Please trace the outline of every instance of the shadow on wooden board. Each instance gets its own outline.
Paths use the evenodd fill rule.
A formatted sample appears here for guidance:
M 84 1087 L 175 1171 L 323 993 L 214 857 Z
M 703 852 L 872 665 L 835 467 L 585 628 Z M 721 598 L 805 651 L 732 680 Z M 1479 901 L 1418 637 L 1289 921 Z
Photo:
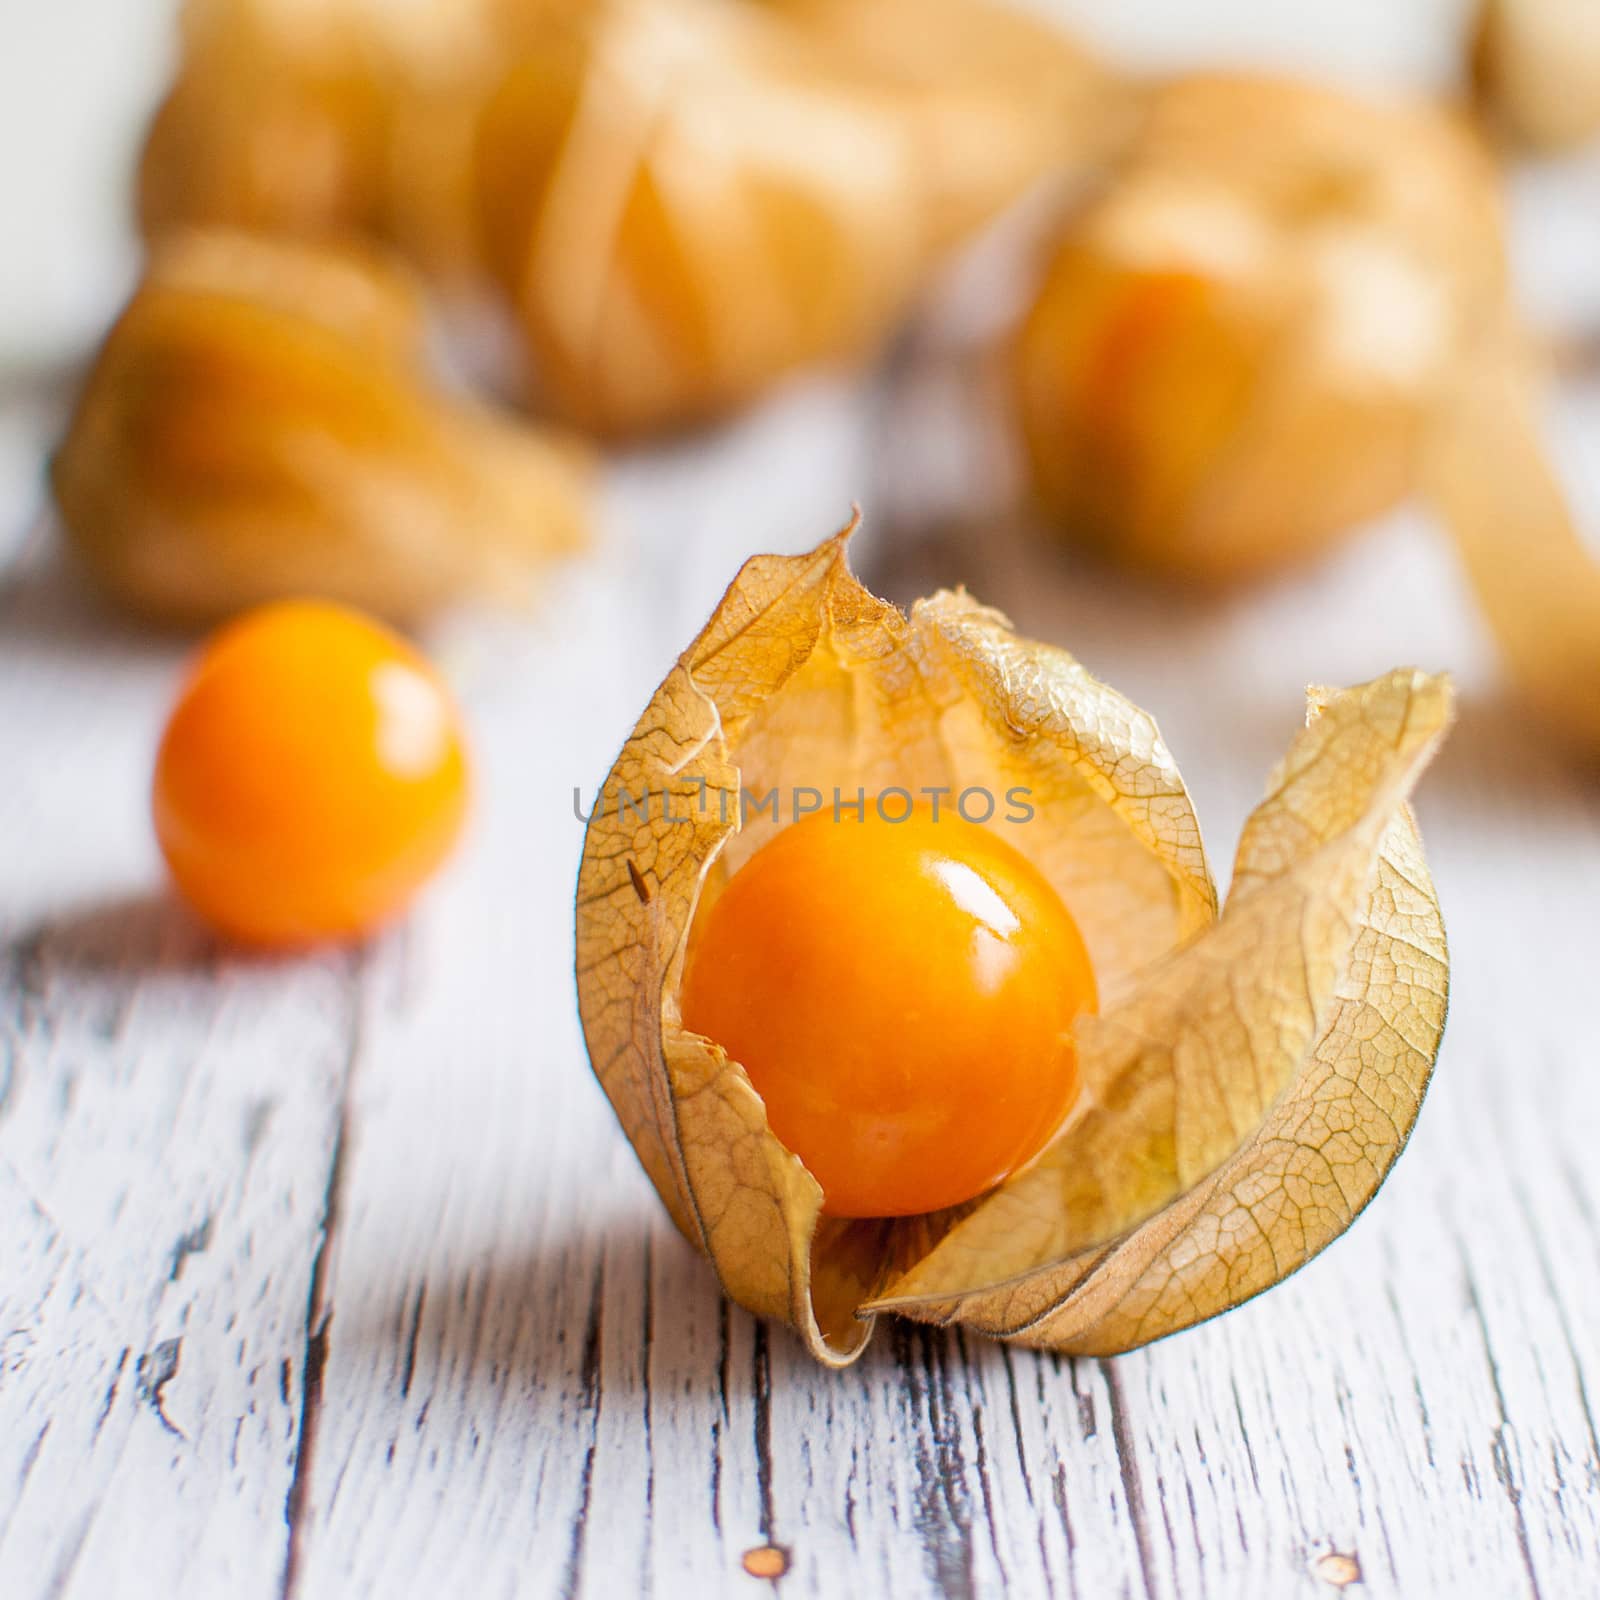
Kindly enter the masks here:
M 217 942 L 166 889 L 155 887 L 50 912 L 6 939 L 15 961 L 28 973 L 43 975 L 58 969 L 79 977 L 123 978 L 161 973 L 194 972 L 214 966 L 223 952 Z

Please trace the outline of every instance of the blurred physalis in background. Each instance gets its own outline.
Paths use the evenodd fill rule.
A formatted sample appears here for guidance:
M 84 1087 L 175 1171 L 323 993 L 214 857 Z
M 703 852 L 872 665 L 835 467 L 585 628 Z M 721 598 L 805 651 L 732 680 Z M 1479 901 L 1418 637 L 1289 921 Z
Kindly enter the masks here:
M 301 0 L 188 0 L 181 12 L 181 69 L 151 128 L 139 170 L 138 210 L 143 229 L 150 238 L 175 225 L 204 221 L 309 235 L 378 227 L 382 220 L 394 73 L 374 9 L 354 4 L 316 4 Z
M 143 162 L 141 214 L 148 234 L 184 220 L 227 220 L 298 233 L 347 229 L 389 236 L 433 278 L 455 287 L 484 278 L 514 311 L 548 403 L 594 431 L 615 434 L 675 425 L 722 413 L 798 366 L 867 352 L 893 329 L 941 256 L 1043 178 L 1085 166 L 1108 142 L 1117 120 L 1107 77 L 1060 31 L 984 0 L 493 0 L 378 7 L 349 0 L 314 8 L 295 0 L 188 0 L 184 68 L 152 131 Z
M 417 308 L 389 270 L 356 255 L 384 243 L 411 260 L 436 296 L 496 307 L 495 369 L 527 359 L 534 391 L 551 410 L 595 435 L 626 437 L 719 417 L 806 364 L 868 356 L 906 322 L 945 257 L 1030 193 L 1051 222 L 1030 308 L 1004 359 L 1035 498 L 1056 530 L 1127 565 L 1197 583 L 1243 580 L 1313 555 L 1422 486 L 1445 516 L 1515 673 L 1554 718 L 1570 724 L 1565 685 L 1588 672 L 1600 574 L 1573 527 L 1533 422 L 1538 369 L 1511 307 L 1498 170 L 1470 121 L 1435 103 L 1225 71 L 1154 82 L 1116 75 L 1046 21 L 979 0 L 185 0 L 181 69 L 143 153 L 139 207 L 155 264 L 101 353 L 54 476 L 72 539 L 109 589 L 160 617 L 208 617 L 283 592 L 315 592 L 408 619 L 459 596 L 521 588 L 546 556 L 580 543 L 586 515 L 583 461 L 570 446 L 437 393 L 420 359 Z M 1474 63 L 1481 103 L 1525 141 L 1560 145 L 1600 127 L 1600 26 L 1591 0 L 1481 0 Z M 184 236 L 197 221 L 256 230 Z
M 503 30 L 517 17 L 523 26 L 581 12 L 582 0 L 186 0 L 181 9 L 180 70 L 150 129 L 139 172 L 138 208 L 143 231 L 152 238 L 173 225 L 214 222 L 295 234 L 388 230 L 395 191 L 408 183 L 393 161 L 397 130 L 416 96 L 482 80 L 504 45 Z
M 462 596 L 525 596 L 546 561 L 585 542 L 591 466 L 585 448 L 439 391 L 423 364 L 420 310 L 406 278 L 369 251 L 270 240 L 223 229 L 175 233 L 156 248 L 144 280 L 99 352 L 51 474 L 68 541 L 104 588 L 133 609 L 164 622 L 204 622 L 265 599 L 310 592 L 410 621 Z
M 1474 40 L 1472 64 L 1475 87 L 1484 110 L 1517 140 L 1545 150 L 1561 149 L 1600 134 L 1600 6 L 1593 0 L 1485 0 Z
M 1060 530 L 1130 565 L 1209 583 L 1250 576 L 1309 554 L 1404 496 L 1414 484 L 1418 448 L 1431 399 L 1465 334 L 1504 300 L 1506 274 L 1495 172 L 1469 130 L 1425 101 L 1382 101 L 1282 79 L 1210 74 L 1155 88 L 1142 129 L 1096 200 L 1065 218 L 1014 353 L 1015 391 L 1037 495 Z
M 488 105 L 477 139 L 479 209 L 494 271 L 516 309 L 548 396 L 561 413 L 609 435 L 715 416 L 802 364 L 869 351 L 902 318 L 939 257 L 1047 174 L 1062 172 L 1100 140 L 1098 76 L 1066 38 L 1020 15 L 959 0 L 864 0 L 853 7 L 802 0 L 764 8 L 715 0 L 618 0 L 595 6 L 588 29 L 516 68 Z
M 1130 567 L 1207 585 L 1245 579 L 1308 557 L 1420 488 L 1450 533 L 1513 679 L 1554 730 L 1585 749 L 1600 749 L 1600 564 L 1579 535 L 1541 435 L 1539 342 L 1519 326 L 1508 275 L 1498 174 L 1478 136 L 1451 111 L 1422 100 L 1379 100 L 1281 79 L 1207 74 L 1152 88 L 1146 121 L 1094 200 L 1067 215 L 1046 257 L 1038 294 L 1011 351 L 1010 372 L 1035 495 L 1053 528 Z

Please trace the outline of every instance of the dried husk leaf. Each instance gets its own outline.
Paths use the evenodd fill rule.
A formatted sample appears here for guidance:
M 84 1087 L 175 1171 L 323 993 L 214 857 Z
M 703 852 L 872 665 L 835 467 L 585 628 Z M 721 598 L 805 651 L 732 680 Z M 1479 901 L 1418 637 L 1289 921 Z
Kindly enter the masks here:
M 1473 79 L 1479 102 L 1492 119 L 1524 143 L 1546 150 L 1562 149 L 1600 133 L 1600 10 L 1588 0 L 1486 0 L 1479 13 L 1472 54 Z
M 1268 1287 L 1340 1233 L 1380 1183 L 1414 1121 L 1443 1029 L 1447 970 L 1443 930 L 1405 798 L 1448 727 L 1452 698 L 1446 681 L 1403 670 L 1354 691 L 1313 693 L 1311 718 L 1243 832 L 1229 903 L 1217 925 L 1152 975 L 1127 1003 L 1078 1029 L 1084 1095 L 1060 1135 L 1033 1166 L 985 1199 L 877 1302 L 880 1307 L 1077 1352 L 1115 1350 L 1176 1330 Z M 1242 1248 L 1225 1247 L 1231 1229 Z
M 1452 537 L 1510 675 L 1555 734 L 1592 753 L 1600 750 L 1600 560 L 1581 535 L 1541 437 L 1540 374 L 1530 351 L 1514 329 L 1497 327 L 1461 361 L 1441 396 L 1423 482 Z
M 1430 398 L 1465 334 L 1504 296 L 1503 242 L 1492 165 L 1463 123 L 1427 102 L 1371 99 L 1288 80 L 1232 74 L 1180 79 L 1152 90 L 1144 124 L 1102 196 L 1068 218 L 1045 264 L 1037 301 L 1018 338 L 1012 370 L 1020 420 L 1040 504 L 1063 532 L 1131 565 L 1211 583 L 1247 577 L 1310 554 L 1410 491 Z
M 692 421 L 726 410 L 798 366 L 860 353 L 889 332 L 941 251 L 1012 201 L 1039 177 L 1082 157 L 1101 80 L 1075 46 L 1049 29 L 969 0 L 937 0 L 911 24 L 904 4 L 867 0 L 856 15 L 821 4 L 756 6 L 713 0 L 598 0 L 580 25 L 526 55 L 490 100 L 476 132 L 478 205 L 489 262 L 515 307 L 550 402 L 597 432 L 624 433 Z M 914 48 L 897 50 L 890 40 L 902 25 L 919 32 Z
M 1291 752 L 1273 795 L 1247 831 L 1231 910 L 1219 924 L 1192 806 L 1152 721 L 1057 649 L 1017 639 L 1003 619 L 962 594 L 938 594 L 905 616 L 861 589 L 845 568 L 844 535 L 803 558 L 755 557 L 664 683 L 611 771 L 589 824 L 578 888 L 578 997 L 592 1062 L 642 1162 L 679 1226 L 713 1260 L 726 1292 L 752 1310 L 791 1322 L 820 1361 L 852 1360 L 871 1332 L 871 1308 L 891 1297 L 919 1314 L 993 1320 L 990 1291 L 1021 1273 L 1050 1293 L 1077 1253 L 1127 1249 L 1129 1294 L 1151 1265 L 1132 1242 L 1193 1206 L 1192 1242 L 1208 1224 L 1201 1189 L 1220 1203 L 1222 1173 L 1245 1194 L 1281 1148 L 1265 1136 L 1298 1095 L 1336 1132 L 1360 1131 L 1347 1171 L 1349 1206 L 1301 1216 L 1302 1259 L 1335 1234 L 1379 1180 L 1402 1140 L 1434 1053 L 1425 1022 L 1443 970 L 1364 941 L 1363 922 L 1425 943 L 1432 899 L 1416 853 L 1407 854 L 1404 797 L 1449 715 L 1446 686 L 1410 673 L 1326 701 L 1325 711 Z M 763 810 L 740 825 L 739 791 L 864 790 L 1029 787 L 1036 820 L 1007 834 L 1056 885 L 1083 930 L 1109 1010 L 1082 1038 L 1087 1098 L 1040 1161 L 987 1198 L 940 1216 L 847 1223 L 821 1220 L 818 1185 L 772 1134 L 747 1075 L 713 1043 L 683 1030 L 676 1003 L 685 944 L 696 913 L 777 826 Z M 1380 857 L 1385 849 L 1420 886 L 1398 915 Z M 1379 1090 L 1396 1114 L 1387 1128 L 1370 1127 L 1357 1098 Z M 645 817 L 617 801 L 644 789 L 661 798 Z M 1391 1048 L 1384 1027 L 1418 1041 L 1417 1059 Z M 1162 1250 L 1184 1250 L 1177 1229 Z
M 407 281 L 374 257 L 352 250 L 274 242 L 224 229 L 175 234 L 160 250 L 96 359 L 51 472 L 55 495 L 69 541 L 88 569 L 119 601 L 156 620 L 185 624 L 210 621 L 262 600 L 312 592 L 407 622 L 463 597 L 526 597 L 546 561 L 586 539 L 590 466 L 585 450 L 439 392 L 423 368 L 421 312 Z

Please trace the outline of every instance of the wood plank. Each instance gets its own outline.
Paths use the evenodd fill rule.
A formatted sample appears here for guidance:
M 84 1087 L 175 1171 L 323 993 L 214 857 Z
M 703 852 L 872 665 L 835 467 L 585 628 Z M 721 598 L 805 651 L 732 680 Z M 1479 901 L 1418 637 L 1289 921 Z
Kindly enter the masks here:
M 820 381 L 780 398 L 714 441 L 635 456 L 612 472 L 607 545 L 552 593 L 532 643 L 525 632 L 465 640 L 455 663 L 479 742 L 481 802 L 470 848 L 387 980 L 351 1109 L 355 1137 L 328 1275 L 329 1347 L 295 1593 L 329 1595 L 414 1584 L 416 1592 L 512 1592 L 520 1582 L 599 1594 L 715 1583 L 749 1583 L 737 1559 L 764 1539 L 773 1488 L 760 1441 L 772 1418 L 754 1383 L 767 1361 L 768 1335 L 722 1305 L 710 1276 L 665 1221 L 587 1068 L 573 1005 L 571 904 L 582 830 L 573 813 L 575 785 L 586 809 L 632 721 L 746 554 L 773 541 L 800 549 L 847 517 L 849 483 L 861 481 L 864 393 L 856 384 Z
M 890 1330 L 855 1370 L 821 1373 L 787 1336 L 723 1305 L 705 1268 L 663 1221 L 585 1068 L 571 1006 L 568 902 L 579 836 L 570 789 L 594 782 L 651 686 L 749 544 L 749 484 L 760 483 L 799 546 L 838 519 L 834 484 L 867 479 L 861 392 L 820 386 L 762 412 L 704 463 L 672 451 L 624 464 L 612 480 L 616 528 L 600 565 L 563 578 L 538 631 L 477 629 L 443 645 L 471 705 L 483 769 L 479 823 L 465 861 L 412 926 L 362 963 L 230 964 L 149 893 L 155 868 L 134 806 L 172 653 L 85 615 L 55 578 L 28 578 L 0 685 L 29 720 L 30 760 L 7 817 L 44 841 L 15 885 L 11 1103 L 0 1129 L 0 1188 L 23 1268 L 5 1282 L 0 1481 L 16 1483 L 0 1524 L 0 1589 L 9 1594 L 280 1593 L 296 1479 L 293 1593 L 753 1593 L 743 1554 L 775 1543 L 792 1563 L 784 1593 L 1139 1595 L 1325 1594 L 1357 1568 L 1369 1593 L 1578 1593 L 1600 1547 L 1600 1460 L 1589 1397 L 1600 1369 L 1599 1202 L 1582 1143 L 1600 1108 L 1579 1051 L 1590 946 L 1529 931 L 1582 928 L 1600 881 L 1596 796 L 1504 703 L 1445 558 L 1415 523 L 1246 602 L 1162 601 L 993 529 L 981 544 L 880 549 L 878 563 L 903 595 L 959 573 L 1029 628 L 1061 639 L 1161 712 L 1221 855 L 1292 726 L 1301 682 L 1356 678 L 1400 656 L 1466 662 L 1467 712 L 1421 806 L 1456 945 L 1457 997 L 1445 1062 L 1415 1143 L 1379 1205 L 1318 1264 L 1236 1316 L 1116 1362 L 1066 1362 L 921 1329 Z M 331 1188 L 343 1083 L 354 1062 L 345 1166 Z M 331 1204 L 337 1219 L 313 1296 L 320 1222 Z M 327 1361 L 307 1402 L 307 1348 Z
M 1568 1217 L 1572 1190 L 1534 1178 L 1572 1164 L 1563 1133 L 1594 1115 L 1584 1077 L 1563 1071 L 1573 1118 L 1522 1117 L 1518 1198 L 1490 1137 L 1518 1124 L 1481 1115 L 1485 1091 L 1505 1093 L 1494 1008 L 1536 973 L 1488 975 L 1413 1150 L 1379 1208 L 1308 1272 L 1239 1316 L 1116 1363 L 1069 1363 L 921 1330 L 894 1330 L 849 1374 L 819 1373 L 788 1338 L 718 1304 L 709 1276 L 661 1221 L 582 1069 L 565 990 L 519 960 L 540 939 L 532 925 L 493 939 L 489 968 L 468 979 L 430 972 L 431 1045 L 413 1030 L 381 1052 L 393 1099 L 359 1112 L 365 1136 L 336 1257 L 334 1321 L 302 1592 L 334 1595 L 348 1586 L 505 1589 L 543 1573 L 550 1592 L 749 1593 L 742 1552 L 775 1541 L 793 1561 L 784 1592 L 826 1595 L 850 1585 L 916 1595 L 1016 1592 L 1149 1595 L 1324 1592 L 1358 1568 L 1370 1592 L 1565 1592 L 1596 1550 L 1596 1457 L 1581 1385 L 1594 1351 L 1573 1342 L 1589 1292 L 1585 1258 L 1555 1262 L 1526 1219 L 1534 1206 Z M 1591 796 L 1489 694 L 1490 671 L 1466 609 L 1414 602 L 1454 591 L 1449 567 L 1421 529 L 1404 521 L 1375 543 L 1249 604 L 1152 606 L 1148 595 L 998 538 L 960 558 L 979 592 L 1012 607 L 1026 626 L 1079 643 L 1094 664 L 1160 707 L 1225 845 L 1292 729 L 1304 681 L 1356 679 L 1404 655 L 1468 662 L 1469 715 L 1423 811 L 1454 924 L 1460 902 L 1484 967 L 1505 959 L 1504 873 L 1543 863 L 1518 892 L 1573 919 L 1592 890 L 1599 845 Z M 586 725 L 566 735 L 601 767 L 670 651 L 666 631 L 631 700 L 617 689 L 558 676 L 512 718 L 534 748 L 551 707 L 588 692 Z M 496 1041 L 465 1077 L 438 1069 L 458 1051 L 459 990 L 475 989 L 475 1025 Z M 522 881 L 560 893 L 566 883 L 503 833 L 483 850 Z M 539 816 L 538 784 L 509 760 L 496 785 L 519 820 Z M 463 886 L 444 945 L 467 947 L 485 894 Z M 1527 765 L 1546 801 L 1532 822 L 1513 774 Z M 396 1241 L 425 1237 L 424 1266 L 397 1272 Z M 519 1041 L 518 1019 L 549 1011 L 553 1028 Z M 575 638 L 594 635 L 582 608 L 566 613 Z M 388 1441 L 407 1474 L 395 1504 Z M 1551 1297 L 1580 1309 L 1552 1321 Z M 1219 729 L 1217 703 L 1243 708 Z
M 1404 659 L 1453 667 L 1465 690 L 1461 723 L 1418 803 L 1455 948 L 1453 1013 L 1438 1078 L 1412 1148 L 1375 1208 L 1325 1257 L 1263 1301 L 1223 1321 L 1114 1364 L 1126 1399 L 1144 1515 L 1144 1585 L 1157 1594 L 1282 1593 L 1296 1571 L 1323 1581 L 1347 1569 L 1322 1557 L 1353 1555 L 1371 1593 L 1562 1593 L 1581 1589 L 1600 1548 L 1600 1459 L 1594 1426 L 1594 1193 L 1586 1146 L 1600 1119 L 1600 1091 L 1580 1041 L 1592 1035 L 1586 980 L 1600 867 L 1600 794 L 1508 698 L 1449 553 L 1418 516 L 1403 514 L 1322 565 L 1246 596 L 1208 600 L 1138 586 L 1065 555 L 1042 553 L 1027 531 L 1001 521 L 903 546 L 886 577 L 899 599 L 961 576 L 1031 633 L 1061 641 L 1159 715 L 1193 789 L 1218 864 L 1290 730 L 1300 685 L 1356 681 Z M 891 472 L 923 483 L 921 428 L 890 441 Z M 1554 420 L 1568 430 L 1593 414 L 1596 394 L 1575 392 Z M 923 382 L 949 385 L 936 363 Z
M 164 896 L 147 830 L 148 761 L 179 649 L 125 630 L 85 604 L 47 555 L 13 573 L 0 612 L 0 705 L 4 968 L 0 976 L 0 1238 L 7 1240 L 0 1301 L 0 1593 L 16 1597 L 202 1594 L 277 1596 L 307 1357 L 307 1304 L 362 984 L 352 957 L 258 965 L 224 957 Z
M 1600 1555 L 1600 1184 L 1590 1151 L 1600 1116 L 1591 997 L 1600 876 L 1600 792 L 1506 700 L 1460 579 L 1421 520 L 1404 516 L 1321 566 L 1249 595 L 1210 602 L 1138 589 L 1043 548 L 1003 521 L 955 534 L 990 458 L 960 362 L 927 390 L 910 346 L 890 410 L 874 388 L 824 380 L 794 390 L 719 437 L 620 460 L 609 478 L 611 530 L 595 561 L 562 577 L 535 625 L 461 629 L 440 641 L 480 741 L 480 816 L 464 859 L 409 927 L 363 956 L 259 964 L 225 958 L 163 899 L 143 809 L 144 776 L 177 651 L 92 610 L 41 550 L 13 576 L 0 604 L 0 1239 L 0 1596 L 68 1596 L 753 1595 L 747 1552 L 780 1549 L 783 1595 L 1328 1596 L 1356 1579 L 1370 1596 L 1587 1594 Z M 748 549 L 802 547 L 836 524 L 855 493 L 872 516 L 862 554 L 899 599 L 959 579 L 1156 710 L 1193 786 L 1219 864 L 1295 723 L 1304 683 L 1354 681 L 1405 658 L 1457 670 L 1463 720 L 1419 802 L 1455 950 L 1455 1004 L 1440 1073 L 1412 1146 L 1378 1203 L 1331 1252 L 1269 1296 L 1215 1324 L 1114 1362 L 1064 1362 L 927 1329 L 889 1329 L 855 1369 L 820 1372 L 787 1336 L 722 1303 L 707 1269 L 665 1223 L 587 1071 L 573 1013 L 569 906 L 579 840 L 571 789 L 596 783 L 649 691 Z M 1560 418 L 1592 511 L 1596 394 Z

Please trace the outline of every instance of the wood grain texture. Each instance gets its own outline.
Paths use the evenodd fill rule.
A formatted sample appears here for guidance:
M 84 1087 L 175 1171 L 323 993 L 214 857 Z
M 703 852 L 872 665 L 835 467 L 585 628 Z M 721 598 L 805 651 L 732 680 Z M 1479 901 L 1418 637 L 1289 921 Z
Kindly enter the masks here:
M 479 739 L 480 816 L 465 858 L 409 929 L 360 956 L 252 965 L 220 954 L 162 896 L 142 817 L 145 765 L 176 652 L 89 610 L 47 550 L 19 565 L 5 597 L 0 695 L 7 764 L 5 1103 L 1 1118 L 0 1592 L 8 1596 L 749 1595 L 746 1551 L 779 1546 L 782 1594 L 1235 1596 L 1332 1593 L 1358 1569 L 1366 1594 L 1581 1594 L 1600 1558 L 1600 1455 L 1592 1399 L 1600 1380 L 1600 1193 L 1588 1147 L 1600 1119 L 1589 992 L 1600 881 L 1600 793 L 1504 704 L 1447 556 L 1407 519 L 1306 575 L 1249 598 L 1210 604 L 1138 591 L 1042 549 L 1005 525 L 918 541 L 904 527 L 896 484 L 932 482 L 926 407 L 843 382 L 799 390 L 705 449 L 662 452 L 617 467 L 606 550 L 563 579 L 536 627 L 482 627 L 441 641 Z M 746 548 L 801 545 L 842 517 L 844 483 L 866 485 L 887 515 L 865 559 L 901 597 L 956 576 L 1159 711 L 1221 858 L 1294 724 L 1305 681 L 1349 682 L 1402 658 L 1461 666 L 1466 712 L 1420 804 L 1455 948 L 1455 1008 L 1441 1069 L 1414 1143 L 1379 1202 L 1329 1254 L 1268 1297 L 1221 1321 L 1117 1361 L 1068 1362 L 917 1327 L 891 1328 L 858 1367 L 833 1375 L 720 1299 L 708 1271 L 663 1220 L 584 1065 L 570 991 L 570 894 L 580 837 L 572 788 L 592 789 L 634 713 Z
M 1056 554 L 1002 520 L 972 523 L 988 459 L 961 359 L 910 348 L 884 382 L 817 381 L 710 440 L 625 458 L 611 470 L 605 545 L 560 579 L 536 621 L 463 627 L 436 641 L 472 719 L 480 765 L 479 814 L 464 857 L 406 930 L 355 956 L 250 963 L 222 953 L 165 898 L 144 815 L 148 760 L 181 650 L 95 611 L 41 537 L 11 566 L 0 606 L 0 1582 L 4 1600 L 496 1596 L 752 1597 L 775 1583 L 746 1569 L 787 1562 L 781 1596 L 1317 1597 L 1566 1596 L 1592 1593 L 1600 1563 L 1600 1086 L 1593 986 L 1600 913 L 1600 781 L 1555 754 L 1502 692 L 1449 554 L 1416 517 L 1401 517 L 1312 570 L 1250 595 L 1210 602 L 1138 589 Z M 1375 1205 L 1328 1254 L 1269 1295 L 1219 1321 L 1116 1361 L 1064 1361 L 917 1327 L 889 1327 L 857 1367 L 832 1374 L 719 1298 L 709 1272 L 665 1222 L 583 1061 L 571 985 L 571 897 L 586 801 L 652 688 L 748 550 L 802 548 L 842 521 L 852 496 L 867 502 L 861 564 L 899 600 L 958 579 L 1155 711 L 1191 785 L 1219 865 L 1299 718 L 1304 685 L 1356 681 L 1404 660 L 1458 672 L 1464 714 L 1418 805 L 1455 952 L 1453 1012 L 1439 1071 L 1413 1143 Z M 1564 416 L 1570 468 L 1597 505 L 1598 396 L 1575 392 Z
M 358 962 L 335 955 L 288 970 L 227 959 L 160 894 L 141 817 L 154 724 L 171 677 L 170 651 L 152 649 L 84 610 L 57 579 L 29 569 L 6 592 L 0 706 L 9 779 L 0 813 L 4 840 L 5 1004 L 0 1016 L 0 1393 L 0 1594 L 183 1592 L 276 1595 L 283 1556 L 282 1515 L 295 1461 L 308 1352 L 307 1299 L 362 998 Z

